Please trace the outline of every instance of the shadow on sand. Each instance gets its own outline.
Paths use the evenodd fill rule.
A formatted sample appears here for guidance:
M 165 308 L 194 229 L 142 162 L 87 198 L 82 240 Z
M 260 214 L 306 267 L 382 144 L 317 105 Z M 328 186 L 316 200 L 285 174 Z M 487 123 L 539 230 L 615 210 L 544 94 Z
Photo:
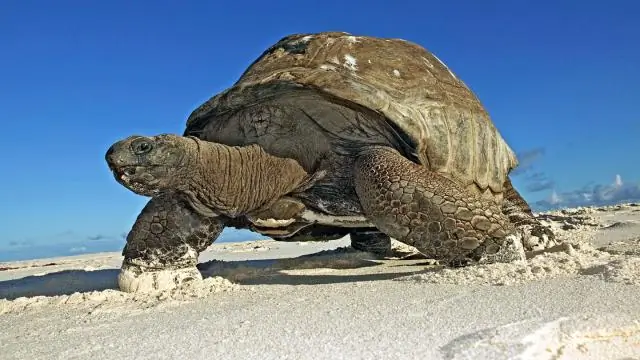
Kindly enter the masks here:
M 215 276 L 221 276 L 241 285 L 281 284 L 292 285 L 308 285 L 385 280 L 435 270 L 427 268 L 416 271 L 403 271 L 367 274 L 288 274 L 282 270 L 294 270 L 329 269 L 341 270 L 380 266 L 380 262 L 358 256 L 337 253 L 332 256 L 324 256 L 329 254 L 323 252 L 323 256 L 306 255 L 300 257 L 288 259 L 245 260 L 239 261 L 220 261 L 214 260 L 198 264 L 199 269 L 205 278 Z M 118 290 L 117 279 L 119 269 L 89 270 L 66 270 L 38 276 L 30 276 L 0 282 L 0 299 L 12 300 L 23 297 L 69 295 L 78 292 L 100 291 L 110 289 Z
M 29 276 L 22 278 L 4 281 L 0 282 L 0 299 L 4 299 L 13 300 L 22 297 L 68 295 L 78 292 L 100 291 L 108 289 L 117 289 L 117 276 L 120 269 L 107 269 L 94 271 L 78 270 L 67 270 L 54 272 L 39 276 Z

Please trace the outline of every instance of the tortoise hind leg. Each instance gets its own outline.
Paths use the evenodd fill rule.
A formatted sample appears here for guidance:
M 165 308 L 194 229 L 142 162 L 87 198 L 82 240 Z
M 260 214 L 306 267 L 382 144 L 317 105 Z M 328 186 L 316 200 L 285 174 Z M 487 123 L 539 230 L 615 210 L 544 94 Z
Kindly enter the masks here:
M 459 265 L 475 261 L 489 262 L 498 261 L 509 261 L 522 258 L 523 254 L 517 249 L 511 252 L 512 246 L 503 246 L 514 229 L 498 204 L 470 192 L 456 182 L 408 160 L 394 149 L 381 146 L 373 146 L 363 151 L 356 160 L 354 171 L 355 187 L 365 215 L 374 223 L 379 230 L 400 241 L 413 246 L 430 258 L 441 260 L 451 265 Z
M 387 257 L 392 255 L 391 238 L 385 233 L 375 230 L 369 231 L 358 231 L 350 234 L 351 246 L 355 250 L 367 252 L 383 257 Z

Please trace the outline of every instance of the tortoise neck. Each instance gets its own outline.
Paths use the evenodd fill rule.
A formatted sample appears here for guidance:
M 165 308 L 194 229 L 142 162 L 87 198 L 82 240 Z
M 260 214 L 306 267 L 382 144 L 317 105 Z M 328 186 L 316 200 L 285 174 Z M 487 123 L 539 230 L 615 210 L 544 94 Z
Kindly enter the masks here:
M 271 204 L 280 197 L 292 191 L 302 183 L 308 174 L 303 169 L 295 160 L 276 157 L 268 154 L 259 145 L 239 146 L 231 146 L 194 139 L 198 144 L 195 156 L 195 166 L 190 166 L 191 170 L 184 191 L 196 209 L 201 208 L 209 209 L 211 214 L 223 214 L 227 216 L 234 217 Z

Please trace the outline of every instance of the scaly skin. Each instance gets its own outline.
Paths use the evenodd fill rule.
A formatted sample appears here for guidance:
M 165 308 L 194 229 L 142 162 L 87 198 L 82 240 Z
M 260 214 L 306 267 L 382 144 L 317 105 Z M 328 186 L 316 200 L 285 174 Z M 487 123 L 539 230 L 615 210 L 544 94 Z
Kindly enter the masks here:
M 124 259 L 118 279 L 119 288 L 126 292 L 151 292 L 178 287 L 186 281 L 202 280 L 201 275 L 196 267 L 199 253 L 206 249 L 219 235 L 225 226 L 221 218 L 204 216 L 192 209 L 177 193 L 163 193 L 150 200 L 140 213 L 127 237 L 127 243 L 123 251 Z
M 268 154 L 258 145 L 240 146 L 230 146 L 204 141 L 197 138 L 164 134 L 151 137 L 131 136 L 112 145 L 106 155 L 106 160 L 117 181 L 135 193 L 146 196 L 153 196 L 168 191 L 184 194 L 192 207 L 204 215 L 213 216 L 221 214 L 232 217 L 270 206 L 273 202 L 301 186 L 306 187 L 310 186 L 309 179 L 315 179 L 315 175 L 309 176 L 301 166 L 293 159 L 275 157 Z
M 252 219 L 261 219 L 265 220 L 269 219 L 280 220 L 288 220 L 294 218 L 304 211 L 306 207 L 301 201 L 291 197 L 283 197 L 276 200 L 267 207 L 258 209 L 247 214 L 248 217 Z
M 187 203 L 174 193 L 164 193 L 151 199 L 141 211 L 127 237 L 127 243 L 123 250 L 124 262 L 127 264 L 136 265 L 151 269 L 165 269 L 189 267 L 197 265 L 197 255 L 203 251 L 217 238 L 224 228 L 222 219 L 215 217 L 207 217 L 200 214 L 189 207 Z
M 414 163 L 399 154 L 396 150 L 386 147 L 372 147 L 362 152 L 355 164 L 355 178 L 356 190 L 365 213 L 380 230 L 392 237 L 415 247 L 428 257 L 441 260 L 454 265 L 463 264 L 471 260 L 478 260 L 478 255 L 492 255 L 500 252 L 500 246 L 513 231 L 512 225 L 497 204 L 467 191 L 457 183 L 439 174 L 430 171 L 425 167 Z M 476 249 L 482 249 L 482 254 L 477 254 Z

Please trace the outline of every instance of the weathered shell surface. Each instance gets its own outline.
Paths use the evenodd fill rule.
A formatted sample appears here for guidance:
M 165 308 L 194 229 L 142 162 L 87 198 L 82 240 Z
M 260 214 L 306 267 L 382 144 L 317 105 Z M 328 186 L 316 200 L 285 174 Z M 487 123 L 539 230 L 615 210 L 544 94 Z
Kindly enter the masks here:
M 213 97 L 191 114 L 187 124 L 230 105 L 234 93 L 248 86 L 285 80 L 320 89 L 333 95 L 359 104 L 382 113 L 408 134 L 418 146 L 416 150 L 419 160 L 431 169 L 451 176 L 467 186 L 475 183 L 482 191 L 488 188 L 497 193 L 502 192 L 508 172 L 517 166 L 516 156 L 497 130 L 476 95 L 436 57 L 421 46 L 404 40 L 357 36 L 339 32 L 299 34 L 286 37 L 264 52 L 245 72 L 233 87 Z

